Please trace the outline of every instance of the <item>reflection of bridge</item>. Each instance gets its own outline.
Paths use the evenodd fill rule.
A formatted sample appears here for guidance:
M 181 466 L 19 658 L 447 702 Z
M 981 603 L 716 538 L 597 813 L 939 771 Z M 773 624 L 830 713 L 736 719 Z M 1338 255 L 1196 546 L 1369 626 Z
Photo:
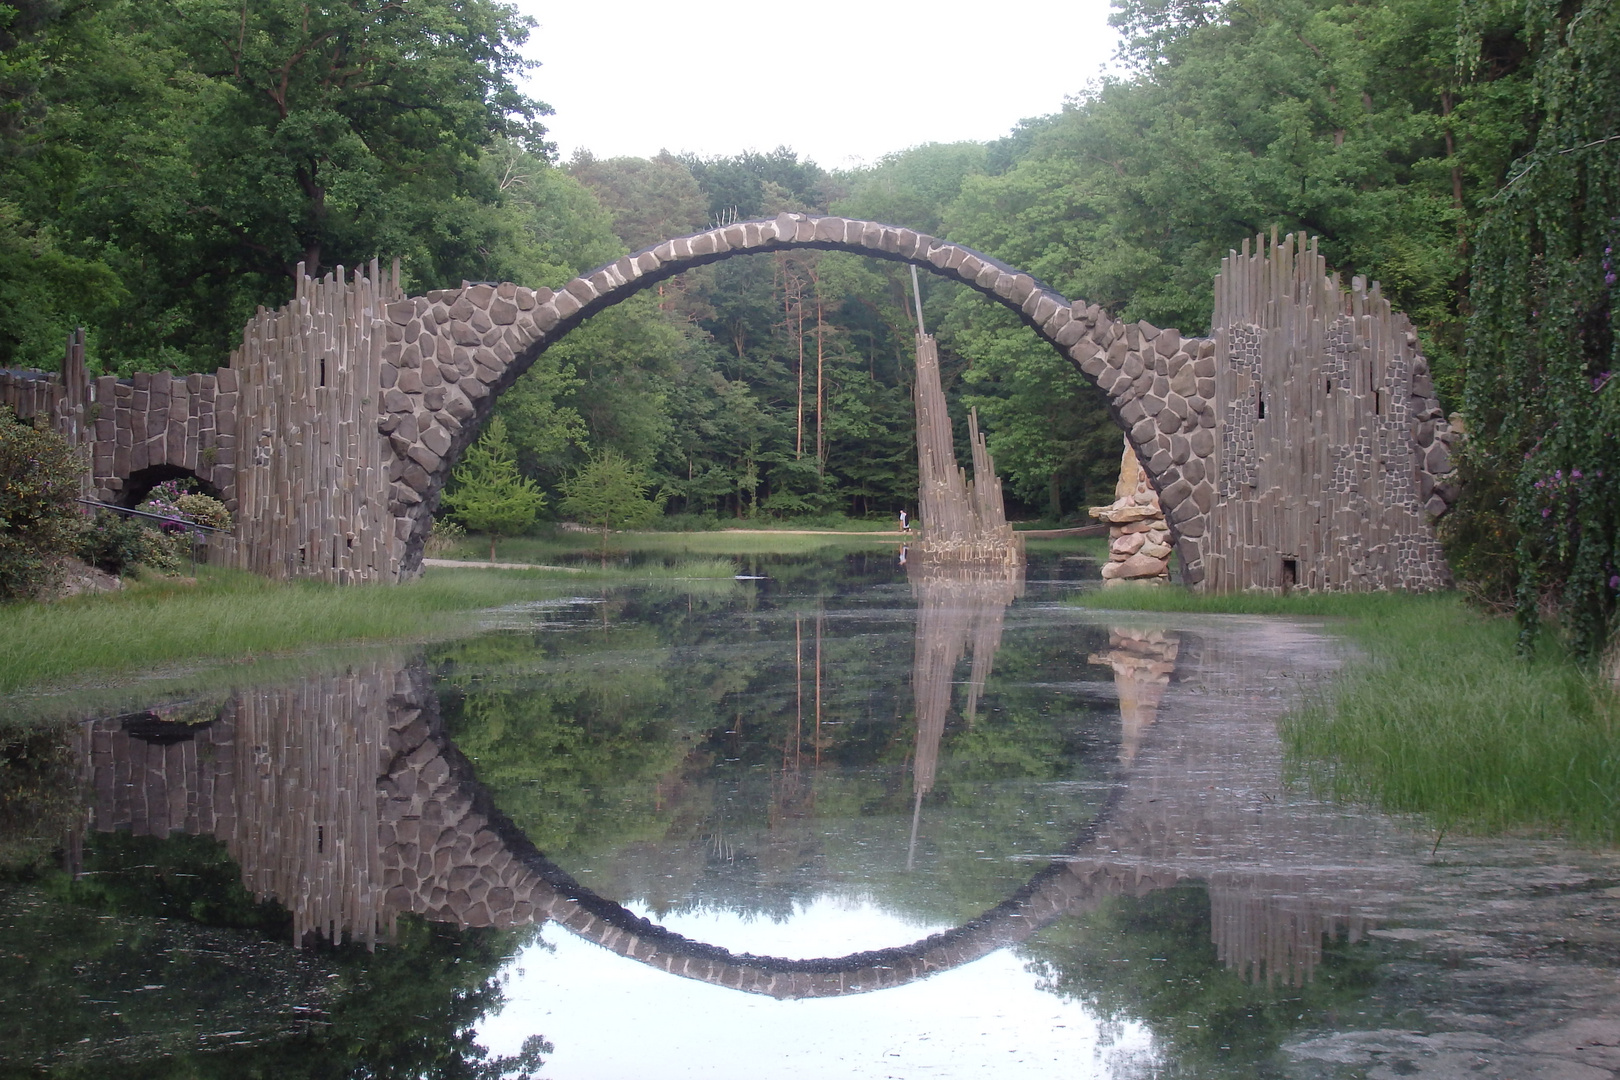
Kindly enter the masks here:
M 213 483 L 237 514 L 235 563 L 260 573 L 340 580 L 397 580 L 417 570 L 441 488 L 501 394 L 550 346 L 592 315 L 685 270 L 736 256 L 799 249 L 833 250 L 912 264 L 963 284 L 1004 305 L 1099 388 L 1162 499 L 1187 582 L 1224 589 L 1296 583 L 1313 588 L 1431 588 L 1443 581 L 1446 568 L 1426 515 L 1442 513 L 1455 492 L 1450 482 L 1449 432 L 1410 323 L 1360 278 L 1346 295 L 1316 252 L 1294 237 L 1229 256 L 1216 283 L 1216 320 L 1209 339 L 1116 319 L 1099 305 L 1066 299 L 1031 276 L 968 248 L 907 229 L 865 221 L 787 213 L 671 240 L 575 279 L 558 291 L 483 284 L 407 297 L 381 267 L 299 281 L 293 302 L 252 319 L 229 366 L 209 374 L 89 378 L 72 349 L 62 377 L 0 371 L 0 400 L 25 416 L 46 415 L 90 455 L 95 493 L 112 500 L 134 479 L 189 471 Z
M 1346 926 L 1353 935 L 1394 883 L 1370 892 L 1377 842 L 1368 823 L 1282 811 L 1273 726 L 1288 668 L 1320 642 L 1286 639 L 1286 630 L 1256 627 L 1242 637 L 1202 638 L 1195 650 L 1177 636 L 1114 630 L 1111 653 L 1122 700 L 1134 702 L 1134 754 L 1102 816 L 1011 898 L 960 927 L 902 947 L 833 958 L 800 960 L 738 955 L 670 933 L 576 883 L 494 809 L 467 762 L 441 732 L 428 676 L 421 668 L 377 662 L 297 685 L 238 693 L 212 724 L 194 728 L 130 719 L 99 721 L 84 728 L 84 767 L 95 798 L 94 827 L 163 836 L 175 830 L 216 835 L 240 864 L 248 887 L 292 910 L 296 934 L 350 935 L 368 941 L 387 934 L 401 911 L 468 926 L 509 927 L 550 918 L 613 951 L 675 974 L 780 997 L 820 996 L 880 989 L 951 968 L 1026 938 L 1061 915 L 1085 911 L 1110 896 L 1143 894 L 1191 879 L 1209 884 L 1216 945 L 1227 964 L 1269 978 L 1304 980 L 1320 955 L 1322 934 Z

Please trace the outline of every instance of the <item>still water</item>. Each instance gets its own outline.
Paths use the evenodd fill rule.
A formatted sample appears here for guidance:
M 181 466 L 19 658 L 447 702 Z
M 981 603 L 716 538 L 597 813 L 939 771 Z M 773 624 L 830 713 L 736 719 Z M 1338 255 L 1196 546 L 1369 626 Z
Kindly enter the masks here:
M 8 783 L 82 791 L 66 810 L 38 797 L 35 822 L 0 821 L 0 857 L 20 866 L 29 836 L 60 820 L 61 869 L 9 874 L 0 899 L 0 1075 L 260 1076 L 851 1077 L 1614 1077 L 1620 1052 L 1620 859 L 1547 841 L 1438 838 L 1421 825 L 1318 802 L 1288 780 L 1275 721 L 1345 658 L 1322 626 L 1249 618 L 1114 616 L 1061 603 L 1096 574 L 1082 559 L 1035 559 L 1025 577 L 909 573 L 877 553 L 751 561 L 746 581 L 680 581 L 501 610 L 481 634 L 409 653 L 378 653 L 275 684 L 86 721 L 12 754 Z

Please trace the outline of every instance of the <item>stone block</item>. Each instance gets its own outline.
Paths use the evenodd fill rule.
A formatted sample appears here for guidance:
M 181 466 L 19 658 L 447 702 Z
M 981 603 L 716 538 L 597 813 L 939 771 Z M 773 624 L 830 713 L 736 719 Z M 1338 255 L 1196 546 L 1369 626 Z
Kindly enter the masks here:
M 436 426 L 433 428 L 422 432 L 420 438 L 422 445 L 429 449 L 433 454 L 441 458 L 449 452 L 451 441 L 448 433 L 442 428 Z
M 413 411 L 414 407 L 408 396 L 396 387 L 388 389 L 384 392 L 382 403 L 384 411 L 399 413 Z
M 1072 321 L 1061 327 L 1052 339 L 1056 345 L 1062 348 L 1067 348 L 1073 346 L 1087 336 L 1088 331 L 1083 323 Z
M 1168 510 L 1172 510 L 1180 506 L 1192 494 L 1192 485 L 1182 478 L 1178 478 L 1163 489 L 1160 493 L 1161 505 Z
M 420 370 L 406 368 L 398 373 L 397 390 L 406 393 L 420 393 L 424 388 Z
M 549 306 L 555 309 L 560 321 L 569 319 L 580 311 L 583 306 L 582 302 L 572 293 L 565 290 L 555 295 Z M 551 328 L 543 327 L 549 332 Z

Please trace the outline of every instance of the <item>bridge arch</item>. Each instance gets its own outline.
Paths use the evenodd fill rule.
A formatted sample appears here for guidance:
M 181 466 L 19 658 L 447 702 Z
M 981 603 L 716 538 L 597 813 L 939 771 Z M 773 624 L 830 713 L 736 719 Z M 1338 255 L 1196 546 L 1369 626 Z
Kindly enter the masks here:
M 390 509 L 402 525 L 405 572 L 417 570 L 440 494 L 452 469 L 493 409 L 495 399 L 524 373 L 543 351 L 593 315 L 685 270 L 740 255 L 799 249 L 833 250 L 907 263 L 967 285 L 1011 310 L 1106 394 L 1111 415 L 1136 450 L 1166 512 L 1187 585 L 1205 578 L 1200 541 L 1216 496 L 1213 462 L 1216 447 L 1215 340 L 1183 338 L 1178 331 L 1116 320 L 1097 305 L 1065 298 L 1035 278 L 983 253 L 912 230 L 858 219 L 785 213 L 773 219 L 736 223 L 664 242 L 582 275 L 557 290 L 481 284 L 396 301 L 386 306 L 380 429 L 397 455 L 391 474 Z

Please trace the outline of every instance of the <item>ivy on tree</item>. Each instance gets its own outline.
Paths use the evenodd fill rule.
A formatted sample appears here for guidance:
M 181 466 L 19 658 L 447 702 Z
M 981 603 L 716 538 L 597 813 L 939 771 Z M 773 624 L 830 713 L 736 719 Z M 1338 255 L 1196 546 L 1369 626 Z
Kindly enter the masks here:
M 495 416 L 477 443 L 469 448 L 462 462 L 453 472 L 454 488 L 444 496 L 443 503 L 468 530 L 489 534 L 491 562 L 495 559 L 497 538 L 521 533 L 532 525 L 546 498 L 534 481 L 519 474 L 515 451 L 509 439 L 504 421 Z

